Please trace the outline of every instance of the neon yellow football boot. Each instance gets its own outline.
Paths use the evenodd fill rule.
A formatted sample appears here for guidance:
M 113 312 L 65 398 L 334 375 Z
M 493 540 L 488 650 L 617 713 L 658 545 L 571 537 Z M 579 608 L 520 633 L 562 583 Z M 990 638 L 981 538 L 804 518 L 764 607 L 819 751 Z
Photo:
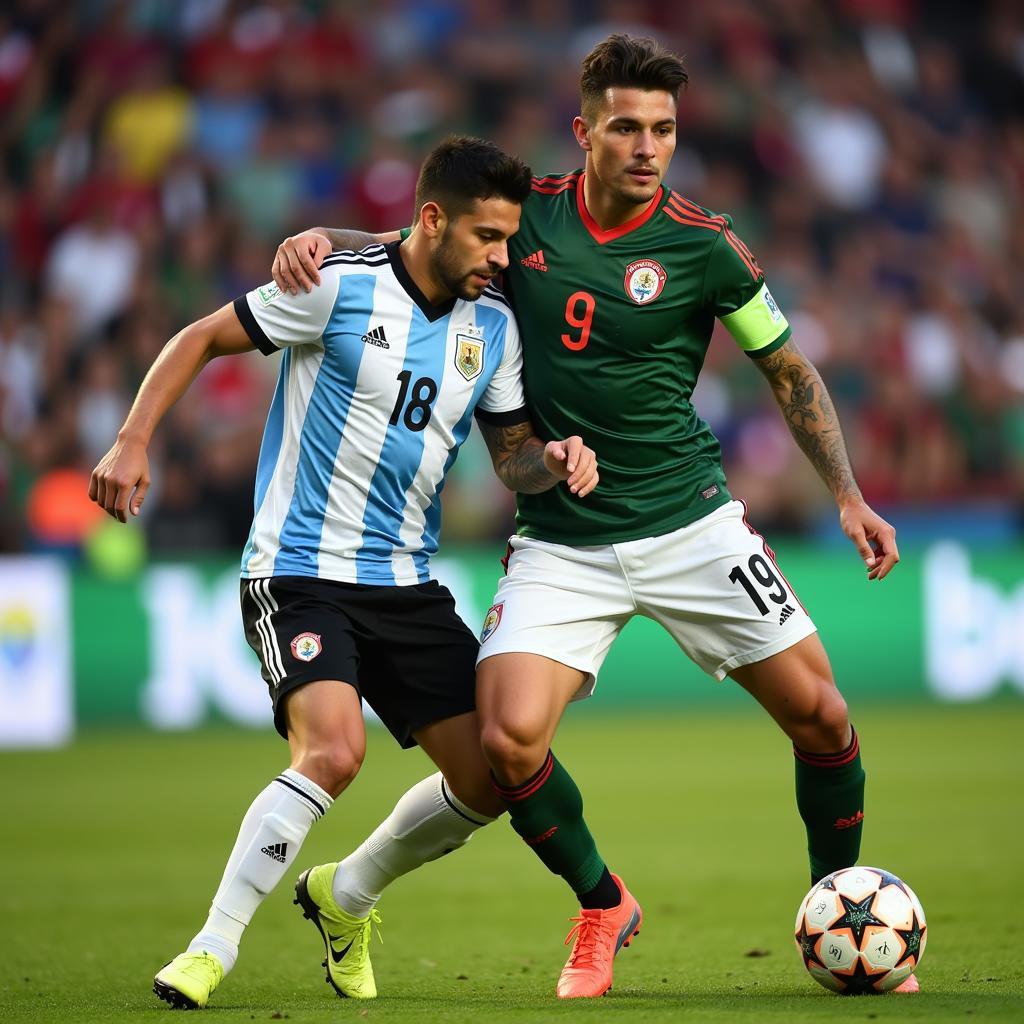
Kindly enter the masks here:
M 323 938 L 327 955 L 322 965 L 327 969 L 327 982 L 331 984 L 339 996 L 360 999 L 374 999 L 377 992 L 369 951 L 372 926 L 381 922 L 380 914 L 374 909 L 364 918 L 357 918 L 347 913 L 334 901 L 331 887 L 338 863 L 330 863 L 308 869 L 299 876 L 295 887 L 296 895 L 295 904 L 301 907 L 304 917 L 314 923 Z
M 204 951 L 200 953 L 181 953 L 162 968 L 154 977 L 153 990 L 156 995 L 176 1009 L 200 1009 L 206 1006 L 211 995 L 223 978 L 224 972 L 221 962 L 217 957 Z

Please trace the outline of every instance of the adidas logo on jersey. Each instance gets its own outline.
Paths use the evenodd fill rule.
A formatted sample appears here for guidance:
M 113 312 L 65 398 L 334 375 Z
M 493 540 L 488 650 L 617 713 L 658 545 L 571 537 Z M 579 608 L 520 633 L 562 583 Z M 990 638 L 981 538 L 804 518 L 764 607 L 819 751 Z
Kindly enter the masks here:
M 791 615 L 795 613 L 795 609 L 790 605 L 786 604 L 781 611 L 779 619 L 779 624 L 782 625 Z
M 520 260 L 522 266 L 532 269 L 540 270 L 547 273 L 548 269 L 545 262 L 543 250 L 539 250 Z
M 261 852 L 265 854 L 272 859 L 280 863 L 284 863 L 287 855 L 288 843 L 276 843 L 262 848 Z
M 385 349 L 389 349 L 389 344 L 386 338 L 383 326 L 372 329 L 362 336 L 363 343 L 373 345 Z

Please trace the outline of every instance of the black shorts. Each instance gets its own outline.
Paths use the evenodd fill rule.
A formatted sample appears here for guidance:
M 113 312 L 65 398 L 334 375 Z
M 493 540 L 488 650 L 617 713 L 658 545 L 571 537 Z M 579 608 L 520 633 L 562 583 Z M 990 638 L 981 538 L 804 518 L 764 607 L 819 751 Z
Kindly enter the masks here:
M 283 697 L 308 682 L 336 679 L 354 686 L 404 748 L 416 745 L 412 733 L 427 724 L 475 710 L 475 664 L 479 644 L 457 613 L 451 593 L 435 581 L 409 586 L 370 586 L 293 576 L 241 580 L 241 607 L 246 640 L 258 656 L 273 704 L 277 732 L 288 738 Z

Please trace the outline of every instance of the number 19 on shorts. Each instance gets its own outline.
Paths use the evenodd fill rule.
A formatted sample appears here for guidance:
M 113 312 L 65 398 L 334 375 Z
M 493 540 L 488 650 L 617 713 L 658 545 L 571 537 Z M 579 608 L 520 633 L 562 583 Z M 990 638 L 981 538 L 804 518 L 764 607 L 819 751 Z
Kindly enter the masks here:
M 771 609 L 762 596 L 762 590 L 772 602 L 778 605 L 784 605 L 789 598 L 789 594 L 785 584 L 763 555 L 755 553 L 748 559 L 746 568 L 737 565 L 732 568 L 728 578 L 735 585 L 741 586 L 762 616 L 766 616 Z

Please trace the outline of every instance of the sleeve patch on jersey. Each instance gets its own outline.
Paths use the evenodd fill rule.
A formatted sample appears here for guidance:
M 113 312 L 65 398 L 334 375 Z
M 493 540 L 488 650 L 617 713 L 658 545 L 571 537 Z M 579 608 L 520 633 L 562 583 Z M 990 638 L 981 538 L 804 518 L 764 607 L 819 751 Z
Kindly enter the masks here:
M 742 308 L 721 317 L 722 322 L 741 349 L 748 353 L 757 351 L 773 343 L 789 328 L 789 324 L 765 284 L 757 292 Z
M 283 293 L 276 283 L 272 282 L 266 285 L 256 288 L 256 293 L 262 306 L 267 307 L 279 298 Z
M 256 348 L 265 354 L 270 355 L 278 351 L 279 347 L 269 339 L 255 318 L 249 306 L 247 296 L 243 295 L 236 298 L 233 303 L 234 309 L 243 327 Z

